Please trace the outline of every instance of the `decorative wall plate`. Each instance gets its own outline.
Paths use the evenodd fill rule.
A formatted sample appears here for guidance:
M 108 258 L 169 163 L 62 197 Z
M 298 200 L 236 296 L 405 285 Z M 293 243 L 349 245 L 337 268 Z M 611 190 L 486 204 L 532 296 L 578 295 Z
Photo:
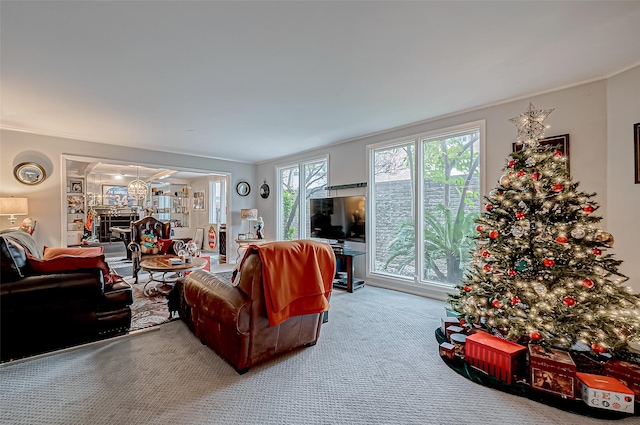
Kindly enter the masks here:
M 24 184 L 31 185 L 35 185 L 40 183 L 46 179 L 46 173 L 43 167 L 37 163 L 31 162 L 25 162 L 17 165 L 14 169 L 14 175 L 18 181 Z
M 246 181 L 242 181 L 237 184 L 236 188 L 236 192 L 241 196 L 247 196 L 250 192 L 250 186 Z
M 270 193 L 270 189 L 266 181 L 261 185 L 260 190 L 260 195 L 263 199 L 267 199 L 269 197 Z

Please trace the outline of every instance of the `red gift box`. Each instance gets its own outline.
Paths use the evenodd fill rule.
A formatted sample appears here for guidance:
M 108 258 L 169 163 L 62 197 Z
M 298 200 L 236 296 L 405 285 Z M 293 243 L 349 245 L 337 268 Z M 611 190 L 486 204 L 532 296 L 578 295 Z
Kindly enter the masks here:
M 465 361 L 474 367 L 484 371 L 493 376 L 509 384 L 513 383 L 516 380 L 522 375 L 522 369 L 525 363 L 525 359 L 526 347 L 494 336 L 484 332 L 478 332 L 466 338 L 465 357 Z
M 451 360 L 455 357 L 455 352 L 454 345 L 448 342 L 444 342 L 440 344 L 439 349 L 440 356 L 447 359 Z
M 571 356 L 568 352 L 556 349 L 547 348 L 534 344 L 529 344 L 529 360 L 531 383 L 531 387 L 538 390 L 562 396 L 563 398 L 576 399 L 575 386 L 575 380 L 577 368 Z
M 604 374 L 619 379 L 625 385 L 635 393 L 635 402 L 640 404 L 640 365 L 637 364 L 619 360 L 614 360 L 612 361 L 608 361 L 605 365 L 605 370 Z
M 632 414 L 634 411 L 634 392 L 627 387 L 619 380 L 615 378 L 578 372 L 576 375 L 578 382 L 578 389 L 583 401 L 589 406 L 609 410 Z
M 464 328 L 463 328 L 459 326 L 448 326 L 446 329 L 446 337 L 449 342 L 451 342 L 451 335 L 455 333 L 464 333 Z
M 443 334 L 446 334 L 446 331 L 447 327 L 452 326 L 459 326 L 459 319 L 455 317 L 442 317 L 441 320 L 441 330 Z

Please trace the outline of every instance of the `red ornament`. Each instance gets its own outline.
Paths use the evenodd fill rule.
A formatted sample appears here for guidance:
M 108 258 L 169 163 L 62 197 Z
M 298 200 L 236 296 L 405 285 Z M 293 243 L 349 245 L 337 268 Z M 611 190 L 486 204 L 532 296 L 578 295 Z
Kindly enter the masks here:
M 521 178 L 527 174 L 523 171 L 518 171 L 516 175 L 517 175 L 518 178 Z
M 536 181 L 537 181 L 541 178 L 540 177 L 539 173 L 534 173 L 530 174 L 530 176 L 531 180 Z
M 492 305 L 493 307 L 498 309 L 502 307 L 502 305 L 499 299 L 496 299 L 492 301 Z
M 561 184 L 553 184 L 552 186 L 552 190 L 555 192 L 561 192 L 564 188 L 565 187 Z
M 510 269 L 509 271 L 508 269 L 508 275 L 512 277 L 517 275 L 517 273 L 514 269 Z
M 584 207 L 583 206 L 583 210 L 586 214 L 590 214 L 593 213 L 594 209 L 592 206 L 588 205 Z
M 575 305 L 576 303 L 576 301 L 574 297 L 570 296 L 566 296 L 563 298 L 563 302 L 566 306 L 571 307 Z
M 591 349 L 595 352 L 599 354 L 602 354 L 606 352 L 608 350 L 604 346 L 598 343 L 594 343 L 591 345 Z
M 519 297 L 515 296 L 514 295 L 511 299 L 511 303 L 514 305 L 520 304 L 521 300 Z
M 543 265 L 546 267 L 553 267 L 555 264 L 554 260 L 549 258 L 547 258 L 543 261 Z
M 517 211 L 515 215 L 516 217 L 516 219 L 523 219 L 525 217 L 525 213 L 522 211 Z
M 598 248 L 593 248 L 593 250 L 592 251 L 595 256 L 598 256 L 602 254 L 602 251 Z
M 489 233 L 489 237 L 492 239 L 494 239 L 498 238 L 499 234 L 499 232 L 495 230 L 493 230 Z
M 529 338 L 533 341 L 538 341 L 542 339 L 542 337 L 540 333 L 536 331 L 529 333 Z
M 568 242 L 568 238 L 564 235 L 560 235 L 556 238 L 556 242 L 559 244 L 564 244 Z
M 487 204 L 485 208 L 487 211 L 491 211 L 493 208 L 494 207 L 490 204 Z
M 472 288 L 470 286 L 466 285 L 464 287 L 463 285 L 463 290 L 467 292 L 470 292 Z
M 561 150 L 557 150 L 554 152 L 554 156 L 559 156 L 557 157 L 563 156 L 563 152 Z
M 459 320 L 459 324 L 462 325 L 464 325 L 466 322 L 465 318 L 460 318 Z
M 485 264 L 483 267 L 484 271 L 488 271 L 487 272 L 491 270 L 491 266 L 489 264 Z
M 483 251 L 481 255 L 483 256 L 481 257 L 488 258 L 490 256 L 490 252 L 488 251 Z
M 478 232 L 482 232 L 484 229 L 485 228 L 481 225 L 478 225 L 476 228 L 476 229 Z
M 590 279 L 586 278 L 582 280 L 582 286 L 589 289 L 593 287 L 594 286 L 594 282 Z
M 509 168 L 513 168 L 515 166 L 516 162 L 515 160 L 512 160 L 508 162 L 508 166 Z

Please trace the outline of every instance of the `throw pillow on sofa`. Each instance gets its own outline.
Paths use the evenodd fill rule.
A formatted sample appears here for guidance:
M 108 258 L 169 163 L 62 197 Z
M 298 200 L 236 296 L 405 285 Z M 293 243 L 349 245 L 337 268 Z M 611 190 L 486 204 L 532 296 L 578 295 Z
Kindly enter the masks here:
M 51 273 L 75 270 L 99 269 L 103 272 L 104 283 L 111 283 L 111 279 L 108 266 L 103 255 L 95 256 L 80 256 L 60 255 L 56 257 L 47 259 L 40 259 L 33 256 L 27 252 L 27 262 L 32 271 L 36 273 Z
M 159 251 L 163 254 L 168 254 L 174 242 L 172 239 L 168 239 L 158 238 L 157 244 Z

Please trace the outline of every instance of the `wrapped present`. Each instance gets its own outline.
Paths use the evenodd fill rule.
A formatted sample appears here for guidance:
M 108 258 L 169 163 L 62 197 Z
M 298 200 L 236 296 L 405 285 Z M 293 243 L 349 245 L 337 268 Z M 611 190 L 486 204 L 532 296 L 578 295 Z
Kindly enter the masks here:
M 452 360 L 455 356 L 455 352 L 454 345 L 448 342 L 444 342 L 440 344 L 439 349 L 440 356 L 446 359 Z
M 466 340 L 467 336 L 461 333 L 455 333 L 451 335 L 451 343 L 453 344 L 454 348 L 455 355 L 464 359 L 465 355 L 465 348 Z
M 451 342 L 451 335 L 457 333 L 464 333 L 465 329 L 459 326 L 448 326 L 446 329 L 446 336 L 447 340 Z
M 555 394 L 568 399 L 576 399 L 575 384 L 575 379 L 577 368 L 571 356 L 568 352 L 557 349 L 546 348 L 535 344 L 529 344 L 529 351 L 530 382 L 533 389 Z
M 612 377 L 577 372 L 576 374 L 579 393 L 582 399 L 588 406 L 603 409 L 632 414 L 634 413 L 634 392 L 617 379 Z
M 484 332 L 477 332 L 474 334 L 466 337 L 465 356 L 465 361 L 472 366 L 485 372 L 509 384 L 513 383 L 522 376 L 525 363 L 526 347 L 494 336 Z
M 620 360 L 613 360 L 605 363 L 605 368 L 604 375 L 616 378 L 634 392 L 635 396 L 635 402 L 640 404 L 640 365 Z
M 450 326 L 459 326 L 459 319 L 454 317 L 442 317 L 441 320 L 441 330 L 443 334 L 446 334 L 446 328 Z

